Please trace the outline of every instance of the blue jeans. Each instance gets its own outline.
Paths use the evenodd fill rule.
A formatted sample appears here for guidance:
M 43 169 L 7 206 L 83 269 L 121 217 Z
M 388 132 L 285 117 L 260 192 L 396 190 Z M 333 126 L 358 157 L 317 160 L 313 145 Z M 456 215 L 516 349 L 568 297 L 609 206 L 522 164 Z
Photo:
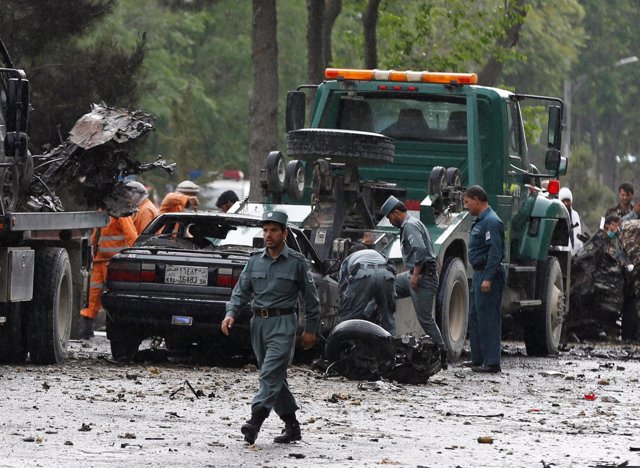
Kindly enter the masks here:
M 487 293 L 482 293 L 480 288 L 483 278 L 484 271 L 473 272 L 470 296 L 469 327 L 469 338 L 471 350 L 471 360 L 475 365 L 500 366 L 501 358 L 501 301 L 506 279 L 503 266 L 491 284 L 491 290 Z
M 406 271 L 397 275 L 395 287 L 397 299 L 408 297 L 410 296 L 419 322 L 423 329 L 439 347 L 443 348 L 444 344 L 442 336 L 433 316 L 433 302 L 438 286 L 438 277 L 436 273 L 422 273 L 419 279 L 418 288 L 414 290 L 411 286 L 411 272 Z

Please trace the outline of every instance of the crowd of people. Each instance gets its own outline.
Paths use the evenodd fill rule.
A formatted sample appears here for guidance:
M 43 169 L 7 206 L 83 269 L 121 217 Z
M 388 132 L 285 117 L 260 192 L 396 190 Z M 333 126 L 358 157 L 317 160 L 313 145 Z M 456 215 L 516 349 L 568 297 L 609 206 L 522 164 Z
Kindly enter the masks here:
M 132 246 L 140 233 L 160 214 L 197 209 L 201 205 L 198 196 L 201 187 L 189 180 L 180 182 L 175 189 L 164 197 L 158 207 L 149 197 L 149 191 L 143 183 L 134 180 L 127 182 L 125 186 L 137 208 L 136 212 L 129 216 L 117 217 L 110 216 L 107 226 L 94 230 L 91 241 L 93 248 L 93 266 L 89 291 L 89 297 L 87 306 L 81 310 L 81 322 L 79 334 L 82 339 L 89 339 L 94 336 L 95 320 L 101 308 L 101 296 L 106 284 L 106 277 L 109 260 L 123 249 Z M 223 212 L 227 212 L 239 198 L 233 191 L 229 190 L 221 194 L 216 202 L 216 207 Z

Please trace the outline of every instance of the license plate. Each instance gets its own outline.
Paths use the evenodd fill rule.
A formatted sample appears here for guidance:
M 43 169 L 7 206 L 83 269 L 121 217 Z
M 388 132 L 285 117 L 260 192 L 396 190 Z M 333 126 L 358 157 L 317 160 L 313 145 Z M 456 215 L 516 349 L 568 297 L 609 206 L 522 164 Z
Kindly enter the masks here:
M 175 325 L 187 326 L 191 326 L 193 321 L 193 318 L 189 316 L 172 316 L 172 324 Z
M 201 285 L 206 287 L 208 278 L 208 267 L 180 266 L 171 266 L 167 265 L 165 269 L 165 284 Z

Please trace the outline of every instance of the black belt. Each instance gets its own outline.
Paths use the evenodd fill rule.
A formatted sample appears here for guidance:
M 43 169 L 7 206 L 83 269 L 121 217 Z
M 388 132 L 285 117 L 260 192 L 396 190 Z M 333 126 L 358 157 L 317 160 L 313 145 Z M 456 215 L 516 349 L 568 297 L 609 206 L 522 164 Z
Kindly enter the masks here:
M 295 313 L 297 311 L 293 308 L 286 309 L 264 308 L 257 309 L 253 309 L 253 313 L 255 317 L 268 318 L 270 317 L 281 316 Z

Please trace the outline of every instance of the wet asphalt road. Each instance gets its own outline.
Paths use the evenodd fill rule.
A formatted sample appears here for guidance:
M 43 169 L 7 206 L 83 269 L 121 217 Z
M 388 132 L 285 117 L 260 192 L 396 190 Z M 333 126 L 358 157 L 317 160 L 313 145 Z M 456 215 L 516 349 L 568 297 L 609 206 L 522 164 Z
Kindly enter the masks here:
M 151 362 L 121 366 L 109 362 L 108 340 L 101 335 L 88 342 L 72 342 L 69 361 L 63 366 L 0 366 L 2 407 L 0 467 L 48 466 L 216 466 L 306 467 L 317 466 L 500 467 L 589 467 L 640 466 L 640 350 L 637 346 L 605 345 L 572 347 L 554 358 L 530 358 L 522 355 L 523 344 L 516 342 L 505 344 L 502 375 L 480 375 L 457 366 L 433 376 L 427 385 L 395 385 L 389 382 L 358 382 L 336 378 L 326 379 L 306 366 L 293 366 L 290 372 L 290 384 L 301 408 L 303 442 L 287 445 L 272 444 L 272 438 L 280 433 L 281 423 L 274 415 L 267 420 L 254 447 L 244 444 L 238 428 L 250 411 L 250 402 L 257 385 L 257 374 L 252 364 L 237 368 Z

